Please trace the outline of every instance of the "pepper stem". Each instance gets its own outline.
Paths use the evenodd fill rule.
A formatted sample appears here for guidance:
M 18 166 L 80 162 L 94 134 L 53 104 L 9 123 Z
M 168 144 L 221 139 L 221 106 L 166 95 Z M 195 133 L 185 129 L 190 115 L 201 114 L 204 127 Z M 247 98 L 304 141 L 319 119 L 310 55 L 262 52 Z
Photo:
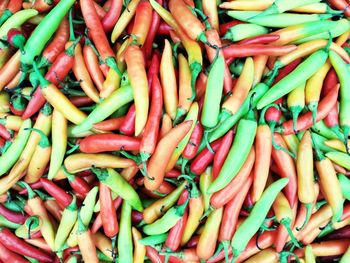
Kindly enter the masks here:
M 23 130 L 31 130 L 37 132 L 41 137 L 41 138 L 38 145 L 42 148 L 46 148 L 51 146 L 51 144 L 48 138 L 44 132 L 42 130 L 34 128 L 26 128 Z
M 291 228 L 291 219 L 289 218 L 283 218 L 280 223 L 285 227 L 290 237 L 292 242 L 296 247 L 301 248 L 301 247 L 294 235 Z
M 301 227 L 299 228 L 300 227 L 295 228 L 298 230 L 296 231 L 301 231 L 309 220 L 311 215 L 312 209 L 313 204 L 311 203 L 307 203 L 305 204 L 306 210 L 306 214 L 305 219 Z

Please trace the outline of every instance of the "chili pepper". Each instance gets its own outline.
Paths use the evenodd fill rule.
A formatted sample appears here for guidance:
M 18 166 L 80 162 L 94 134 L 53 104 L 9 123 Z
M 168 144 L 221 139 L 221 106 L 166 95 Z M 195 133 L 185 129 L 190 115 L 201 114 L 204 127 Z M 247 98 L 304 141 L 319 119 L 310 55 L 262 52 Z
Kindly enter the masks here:
M 19 57 L 20 59 L 20 51 L 18 50 L 6 63 L 0 70 L 0 90 L 1 90 L 15 77 L 19 70 L 20 66 Z
M 75 76 L 80 82 L 80 86 L 87 96 L 91 98 L 93 101 L 98 102 L 100 101 L 99 95 L 94 85 L 90 76 L 83 57 L 82 48 L 80 44 L 79 43 L 75 46 L 74 53 L 74 58 L 73 69 L 72 67 Z
M 170 251 L 175 251 L 179 248 L 184 231 L 186 226 L 188 215 L 188 209 L 186 208 L 182 217 L 178 221 L 175 226 L 172 227 L 169 232 L 165 241 L 165 246 L 166 248 L 172 250 Z M 177 203 L 177 205 L 181 205 L 185 203 L 188 198 L 192 198 L 191 194 L 188 194 L 188 191 L 184 191 L 180 197 Z
M 192 104 L 192 103 L 191 99 L 193 95 L 192 93 L 191 78 L 191 74 L 187 59 L 181 54 L 178 55 L 179 71 L 179 99 L 177 107 L 176 114 L 174 121 L 174 124 L 177 124 L 182 117 L 188 112 Z
M 223 37 L 223 39 L 229 40 L 233 42 L 234 42 L 253 37 L 268 33 L 268 30 L 264 27 L 259 25 L 253 24 L 238 24 L 228 29 L 226 33 Z
M 131 87 L 127 85 L 120 88 L 116 90 L 109 96 L 100 103 L 98 105 L 81 124 L 77 126 L 72 129 L 72 134 L 78 134 L 82 132 L 86 131 L 92 128 L 94 124 L 98 123 L 98 122 L 102 121 L 108 117 L 118 109 L 129 102 L 133 99 L 132 91 Z
M 161 199 L 159 199 L 143 210 L 143 219 L 147 224 L 151 224 L 152 223 L 161 216 L 173 206 L 185 188 L 187 184 L 186 180 L 179 186 L 175 190 L 165 197 Z
M 73 59 L 75 43 L 69 43 L 65 51 L 60 53 L 55 61 L 51 66 L 45 76 L 45 78 L 53 84 L 56 85 L 66 77 L 73 66 L 74 58 Z M 44 105 L 46 100 L 41 91 L 41 89 L 36 89 L 32 97 L 27 106 L 25 111 L 22 116 L 22 119 L 27 119 L 33 115 Z
M 336 173 L 331 161 L 321 153 L 316 144 L 314 144 L 316 155 L 316 167 L 318 174 L 320 178 L 320 183 L 322 187 L 325 198 L 332 208 L 333 213 L 332 222 L 336 222 L 339 221 L 341 216 L 343 212 L 343 198 L 340 184 L 336 175 Z
M 15 232 L 16 236 L 22 238 L 26 239 L 31 238 L 41 237 L 42 236 L 40 232 L 40 230 L 42 226 L 42 220 L 37 216 L 30 216 L 32 217 L 28 217 L 24 224 L 23 224 L 16 229 Z
M 96 86 L 100 92 L 103 88 L 104 77 L 102 72 L 100 68 L 99 60 L 94 48 L 93 49 L 92 44 L 86 37 L 85 42 L 85 44 L 83 48 L 83 56 L 86 67 L 92 80 Z
M 3 12 L 0 18 L 0 25 L 1 25 L 6 21 L 14 14 L 20 10 L 22 5 L 22 1 L 20 1 L 10 0 L 6 7 L 6 8 Z
M 120 131 L 124 134 L 129 136 L 134 134 L 135 132 L 135 121 L 136 117 L 135 104 L 133 104 L 129 109 L 126 115 L 123 123 L 120 128 Z
M 201 235 L 200 236 L 196 251 L 199 258 L 206 260 L 208 259 L 214 254 L 215 250 L 216 242 L 219 232 L 221 220 L 222 220 L 223 208 L 220 208 L 210 213 L 204 227 L 204 229 Z
M 133 0 L 129 2 L 126 8 L 121 15 L 117 22 L 114 26 L 111 37 L 112 42 L 114 42 L 116 41 L 127 26 L 133 17 L 135 13 L 140 0 Z
M 18 134 L 13 142 L 10 146 L 5 153 L 2 154 L 0 158 L 1 170 L 0 174 L 2 175 L 8 171 L 16 162 L 20 157 L 22 153 L 22 152 L 26 145 L 30 135 L 30 131 L 27 130 L 27 128 L 31 128 L 31 120 L 26 120 L 21 126 L 21 128 Z
M 350 183 L 349 179 L 343 174 L 338 174 L 338 179 L 341 187 L 342 193 L 345 199 L 349 200 L 350 199 L 349 192 L 347 190 L 349 189 Z
M 225 64 L 223 56 L 219 56 L 212 65 L 208 78 L 204 100 L 201 117 L 201 122 L 204 128 L 212 128 L 216 126 L 219 120 L 220 102 L 222 94 L 224 79 L 224 70 Z
M 243 165 L 248 156 L 249 152 L 251 148 L 256 134 L 257 124 L 253 116 L 252 117 L 253 112 L 249 112 L 247 116 L 238 123 L 235 139 L 231 147 L 227 157 L 219 174 L 217 178 L 213 182 L 208 190 L 211 194 L 222 189 L 235 177 Z
M 347 163 L 349 159 L 349 158 L 348 154 L 340 152 L 330 152 L 326 154 L 326 157 L 330 159 L 330 160 L 343 167 L 347 169 L 349 169 L 349 164 Z
M 59 222 L 62 216 L 62 209 L 60 205 L 54 200 L 45 200 L 44 203 L 44 205 L 48 212 Z
M 52 262 L 52 258 L 49 254 L 38 249 L 32 246 L 27 244 L 26 242 L 21 239 L 17 238 L 9 229 L 5 228 L 1 228 L 0 231 L 0 238 L 1 244 L 9 250 L 13 252 L 39 260 L 42 262 Z
M 160 78 L 163 90 L 163 94 L 165 109 L 168 115 L 174 120 L 176 116 L 176 111 L 178 103 L 178 99 L 176 79 L 174 68 L 172 60 L 172 52 L 170 44 L 168 40 L 165 40 L 165 44 L 160 64 Z
M 321 101 L 318 106 L 316 122 L 323 119 L 333 107 L 335 105 L 339 88 L 339 85 L 338 85 L 332 89 Z M 297 123 L 297 130 L 300 131 L 305 130 L 309 128 L 313 125 L 312 120 L 312 113 L 310 112 L 306 112 L 298 118 Z M 282 125 L 283 129 L 283 134 L 287 134 L 286 135 L 294 133 L 293 128 L 293 121 L 291 120 L 287 120 L 289 121 L 285 121 Z
M 140 156 L 142 162 L 146 162 L 149 157 L 154 153 L 156 147 L 156 143 L 158 139 L 159 128 L 162 111 L 163 99 L 161 87 L 159 80 L 157 76 L 153 76 L 152 81 L 151 87 L 152 91 L 151 104 L 147 122 L 145 127 L 141 141 L 140 148 Z
M 11 134 L 3 124 L 1 124 L 0 127 L 0 133 L 2 138 L 6 140 L 10 140 L 11 138 Z
M 63 18 L 57 30 L 53 39 L 44 50 L 42 54 L 41 60 L 43 65 L 46 65 L 55 61 L 61 52 L 62 53 L 65 49 L 65 45 L 69 38 L 69 24 L 67 19 Z
M 242 185 L 240 192 L 231 199 L 223 209 L 222 221 L 220 227 L 219 236 L 218 234 L 218 239 L 224 250 L 225 254 L 225 259 L 228 260 L 229 253 L 228 248 L 229 250 L 229 245 L 232 238 L 236 229 L 240 210 L 242 207 L 245 198 L 248 193 L 249 189 L 252 184 L 252 177 L 249 177 L 247 181 Z
M 145 40 L 142 48 L 143 52 L 146 56 L 147 59 L 151 59 L 152 49 L 153 42 L 157 34 L 158 35 L 160 34 L 159 30 L 161 22 L 160 16 L 158 15 L 156 11 L 152 11 L 152 13 L 151 24 L 150 24 L 148 33 Z M 157 2 L 160 4 L 164 3 L 163 2 L 163 0 L 158 0 Z
M 220 49 L 216 49 L 214 48 L 215 46 L 220 47 L 222 46 L 221 40 L 219 35 L 217 31 L 215 29 L 211 29 L 207 31 L 206 32 L 206 36 L 208 40 L 208 41 L 211 45 L 211 47 L 207 46 L 208 45 L 205 46 L 210 63 L 214 63 L 217 58 L 217 56 L 223 57 L 224 55 L 223 51 Z M 224 67 L 224 94 L 228 94 L 232 89 L 232 78 L 227 64 L 225 62 Z
M 122 208 L 120 224 L 120 231 L 118 241 L 118 249 L 119 255 L 118 260 L 125 262 L 132 262 L 133 258 L 132 233 L 131 218 L 131 216 L 132 208 L 125 200 L 122 205 Z
M 103 18 L 101 22 L 102 22 L 102 25 L 105 32 L 109 32 L 111 31 L 118 20 L 119 17 L 122 9 L 122 6 L 123 2 L 119 0 L 113 0 L 115 1 L 111 1 L 111 5 L 110 5 L 109 9 L 106 14 Z
M 10 103 L 9 101 L 10 97 L 8 93 L 6 92 L 0 92 L 0 112 L 5 113 L 10 111 Z
M 0 212 L 1 216 L 2 216 L 11 222 L 18 224 L 23 224 L 27 218 L 27 216 L 17 212 L 10 210 L 1 204 L 0 205 Z
M 162 217 L 158 219 L 154 222 L 143 227 L 143 232 L 148 235 L 152 235 L 165 233 L 166 232 L 176 225 L 176 224 L 181 218 L 184 214 L 189 200 L 187 199 L 183 204 L 172 207 L 167 211 L 165 213 Z
M 247 219 L 239 226 L 231 241 L 232 250 L 234 255 L 233 262 L 241 254 L 246 247 L 249 241 L 258 229 L 263 222 L 275 199 L 280 191 L 286 186 L 288 182 L 288 178 L 280 179 L 269 186 L 264 192 L 261 197 L 256 203 Z
M 36 196 L 35 192 L 30 188 L 28 184 L 27 184 L 23 182 L 21 183 L 27 188 L 28 192 L 28 197 L 27 204 L 33 214 L 37 216 L 42 220 L 41 233 L 46 242 L 49 247 L 53 250 L 55 249 L 55 233 L 53 224 L 50 220 L 50 219 L 46 210 L 42 199 L 38 196 Z
M 210 24 L 212 28 L 216 29 L 214 30 L 219 30 L 219 21 L 217 4 L 215 1 L 211 0 L 212 1 L 208 1 L 202 2 L 202 8 L 204 13 L 208 18 Z
M 119 157 L 113 155 L 100 153 L 101 154 L 94 154 L 79 153 L 75 154 L 72 154 L 67 157 L 64 162 L 65 167 L 66 167 L 68 172 L 74 173 L 89 169 L 94 166 L 94 167 L 98 167 L 105 168 L 105 167 L 112 168 L 126 168 L 135 165 L 135 162 L 132 160 Z
M 194 102 L 191 106 L 191 107 L 185 119 L 184 120 L 185 122 L 189 121 L 193 121 L 190 129 L 188 132 L 178 144 L 173 153 L 168 163 L 165 172 L 170 171 L 176 164 L 176 163 L 184 150 L 190 139 L 191 135 L 193 132 L 195 125 L 197 121 L 199 112 L 199 108 L 198 103 Z
M 244 44 L 248 45 L 253 44 L 268 44 L 275 41 L 279 39 L 279 37 L 278 35 L 262 34 L 257 36 L 248 38 L 240 41 L 239 44 Z
M 347 2 L 342 0 L 328 0 L 330 1 L 326 1 L 329 3 L 337 9 L 344 12 L 344 13 L 348 18 L 350 15 L 349 10 L 349 6 Z
M 23 124 L 23 121 L 19 116 L 9 115 L 2 118 L 0 119 L 0 123 L 5 126 L 5 128 L 10 130 L 19 131 L 22 124 Z
M 193 125 L 193 121 L 190 120 L 185 122 L 174 128 L 165 135 L 158 143 L 155 151 L 149 161 L 147 167 L 147 176 L 145 179 L 145 187 L 149 190 L 156 190 L 162 182 L 164 177 L 167 166 L 174 151 L 178 144 L 186 135 L 190 130 Z
M 324 241 L 319 243 L 315 243 L 311 244 L 312 250 L 313 253 L 315 257 L 325 256 L 338 255 L 342 255 L 347 249 L 350 241 L 347 239 L 342 239 L 344 240 L 340 240 Z M 298 256 L 303 256 L 304 254 L 304 249 L 299 249 L 294 252 Z
M 105 33 L 103 29 L 103 26 L 97 15 L 97 13 L 92 0 L 88 0 L 80 3 L 81 10 L 88 29 L 92 39 L 103 61 L 120 76 L 122 75 L 118 67 L 117 63 L 115 59 L 115 55 L 112 49 L 109 44 Z
M 149 0 L 154 10 L 160 15 L 162 19 L 174 29 L 179 36 L 186 51 L 188 55 L 188 59 L 191 72 L 191 77 L 192 95 L 193 95 L 197 78 L 202 69 L 202 59 L 203 61 L 201 49 L 198 43 L 190 38 L 183 29 L 179 26 L 174 18 L 171 13 L 166 10 L 159 4 L 154 0 Z M 195 98 L 190 98 L 193 99 Z
M 296 163 L 298 184 L 298 195 L 299 201 L 305 205 L 307 211 L 306 212 L 305 220 L 303 224 L 299 229 L 299 230 L 303 228 L 309 219 L 312 211 L 311 211 L 313 204 L 316 200 L 316 194 L 314 190 L 314 176 L 313 159 L 312 146 L 311 135 L 309 131 L 306 131 L 300 141 L 298 148 Z
M 184 149 L 184 150 L 182 153 L 182 157 L 184 158 L 182 164 L 182 173 L 184 173 L 184 170 L 187 162 L 195 157 L 203 134 L 203 128 L 200 122 L 197 122 L 190 137 L 189 141 Z
M 288 236 L 290 237 L 292 244 L 296 246 L 296 247 L 300 247 L 299 243 L 294 236 L 291 229 L 294 222 L 296 213 L 293 213 L 293 210 L 288 201 L 285 195 L 281 191 L 277 196 L 272 206 L 276 217 L 276 221 L 281 225 L 277 228 L 278 232 L 276 238 L 276 251 L 281 252 L 287 240 Z
M 148 85 L 146 72 L 142 52 L 140 48 L 136 46 L 129 46 L 125 53 L 125 59 L 127 66 L 128 70 L 128 74 L 133 91 L 135 103 L 136 114 L 135 131 L 135 135 L 138 136 L 141 132 L 146 124 L 149 104 L 148 91 Z
M 24 263 L 28 262 L 28 261 L 24 259 L 24 258 L 17 254 L 13 252 L 0 243 L 0 259 L 5 262 L 9 260 L 13 262 L 20 263 Z
M 131 151 L 135 150 L 138 151 L 140 146 L 140 140 L 136 138 L 123 135 L 115 134 L 97 134 L 93 135 L 90 135 L 81 140 L 79 145 L 79 149 L 84 153 L 97 153 L 107 151 L 111 151 L 122 150 Z
M 150 246 L 146 246 L 146 256 L 150 259 L 152 263 L 160 263 L 164 262 L 165 258 L 164 256 L 159 254 L 157 250 Z
M 51 149 L 51 145 L 49 140 L 43 131 L 33 128 L 30 129 L 38 133 L 41 137 L 39 144 L 36 146 L 35 151 L 29 164 L 28 167 L 27 173 L 24 179 L 27 183 L 33 183 L 39 180 L 42 175 L 44 174 L 46 167 L 48 164 L 50 160 Z
M 67 207 L 72 201 L 72 196 L 67 193 L 61 188 L 51 181 L 45 178 L 40 178 L 41 184 L 42 182 L 43 187 L 51 196 L 55 198 L 58 203 L 63 207 Z
M 77 218 L 77 210 L 76 199 L 74 195 L 72 201 L 64 210 L 62 214 L 61 223 L 60 221 L 59 227 L 56 233 L 55 240 L 55 251 L 58 251 L 64 244 L 69 235 L 70 232 L 74 226 L 76 222 Z
M 85 225 L 80 216 L 80 214 L 78 211 L 78 220 L 77 239 L 79 248 L 81 252 L 82 257 L 85 263 L 86 262 L 91 262 L 91 263 L 95 262 L 99 262 L 97 255 L 96 249 L 90 229 Z
M 146 246 L 141 243 L 142 237 L 141 233 L 134 227 L 132 227 L 132 236 L 134 244 L 134 249 L 133 262 L 138 263 L 144 262 L 144 260 L 146 253 Z
M 86 196 L 84 200 L 80 211 L 81 215 L 81 219 L 83 223 L 87 225 L 91 220 L 94 211 L 95 202 L 98 191 L 99 190 L 97 186 L 94 186 L 89 192 Z M 77 236 L 78 222 L 76 222 L 67 240 L 67 244 L 71 247 L 73 247 L 77 245 Z
M 133 189 L 131 185 L 114 170 L 109 168 L 107 169 L 100 169 L 92 168 L 93 171 L 97 176 L 100 181 L 101 182 L 108 186 L 111 190 L 117 194 L 125 200 L 136 210 L 142 212 L 143 208 L 139 197 L 135 190 L 136 189 Z
M 112 131 L 119 130 L 123 123 L 125 119 L 124 115 L 123 117 L 110 118 L 110 119 L 94 124 L 93 126 L 95 129 L 107 131 Z
M 50 15 L 45 16 L 45 17 L 35 29 L 31 35 L 28 39 L 25 45 L 20 59 L 22 66 L 22 71 L 24 72 L 28 71 L 28 66 L 31 66 L 36 56 L 40 55 L 46 44 L 51 37 L 57 29 L 66 14 L 75 2 L 71 0 L 69 1 L 63 1 L 59 3 L 50 11 Z
M 235 114 L 239 109 L 248 95 L 249 91 L 252 87 L 254 78 L 254 63 L 252 58 L 248 57 L 246 60 L 240 76 L 234 86 L 231 96 L 223 103 L 221 113 L 221 119 L 224 120 L 229 116 Z
M 338 76 L 340 84 L 340 92 L 341 96 L 339 114 L 340 114 L 339 118 L 341 127 L 343 131 L 344 135 L 344 143 L 347 148 L 347 140 L 350 129 L 348 122 L 348 119 L 345 113 L 348 109 L 348 102 L 347 102 L 349 99 L 347 93 L 348 92 L 346 86 L 350 81 L 350 74 L 348 73 L 348 69 L 346 64 L 341 58 L 339 55 L 332 51 L 330 51 L 330 60 Z
M 229 182 L 224 188 L 214 193 L 210 199 L 210 205 L 215 208 L 219 208 L 222 207 L 230 201 L 241 189 L 241 188 L 250 176 L 254 163 L 256 154 L 254 148 L 252 148 L 249 153 L 247 158 L 242 167 L 239 171 L 234 179 Z
M 119 231 L 119 226 L 118 224 L 116 212 L 113 205 L 113 202 L 111 194 L 111 189 L 106 185 L 102 183 L 100 183 L 99 195 L 100 205 L 100 212 L 102 223 L 103 228 L 105 235 L 111 238 L 112 238 L 112 242 L 113 244 L 113 239 L 117 234 Z

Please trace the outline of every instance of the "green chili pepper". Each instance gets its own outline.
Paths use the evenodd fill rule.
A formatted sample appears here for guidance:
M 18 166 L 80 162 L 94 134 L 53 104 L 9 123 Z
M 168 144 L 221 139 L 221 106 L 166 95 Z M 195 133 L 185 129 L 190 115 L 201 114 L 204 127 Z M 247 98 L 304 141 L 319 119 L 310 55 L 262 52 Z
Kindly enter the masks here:
M 70 231 L 71 231 L 75 224 L 77 219 L 78 209 L 76 203 L 76 197 L 77 196 L 73 195 L 73 199 L 71 203 L 65 208 L 62 214 L 62 216 L 58 229 L 56 233 L 55 242 L 55 251 L 59 250 L 64 244 L 69 235 Z
M 118 251 L 119 255 L 118 260 L 120 262 L 132 262 L 133 260 L 133 245 L 132 241 L 131 224 L 131 216 L 132 208 L 128 203 L 128 202 L 124 200 L 122 204 L 119 233 L 118 238 Z
M 32 123 L 30 119 L 28 119 L 23 122 L 19 131 L 15 139 L 8 149 L 7 150 L 1 157 L 0 155 L 0 176 L 6 173 L 16 162 L 17 161 L 26 145 L 26 144 L 31 132 L 27 130 L 27 129 L 32 127 Z
M 331 152 L 326 153 L 326 157 L 327 157 L 335 163 L 343 167 L 348 170 L 350 170 L 350 156 L 346 153 L 335 151 L 334 150 Z
M 104 120 L 124 105 L 132 101 L 133 99 L 133 95 L 132 91 L 131 86 L 125 86 L 121 87 L 115 91 L 107 98 L 100 103 L 88 116 L 81 124 L 73 128 L 71 131 L 72 134 L 79 134 L 86 131 L 90 130 L 94 124 Z
M 189 199 L 187 199 L 186 202 L 181 205 L 178 205 L 171 208 L 159 219 L 152 223 L 143 227 L 143 232 L 148 235 L 153 235 L 162 234 L 170 230 L 181 218 L 184 215 Z
M 311 129 L 315 132 L 324 137 L 330 140 L 331 139 L 338 139 L 339 137 L 336 133 L 325 124 L 323 120 L 317 122 Z
M 214 193 L 224 188 L 236 175 L 239 171 L 243 165 L 250 151 L 254 141 L 256 133 L 257 127 L 257 123 L 254 116 L 254 112 L 250 111 L 246 118 L 240 120 L 238 124 L 236 133 L 234 141 L 231 147 L 227 157 L 219 174 L 217 178 L 213 182 L 210 186 L 208 190 L 209 193 Z
M 344 18 L 337 21 L 333 21 L 335 24 L 335 26 L 326 30 L 318 31 L 314 32 L 314 34 L 312 34 L 306 37 L 301 39 L 294 42 L 291 43 L 293 44 L 299 44 L 307 42 L 312 40 L 319 39 L 328 39 L 331 35 L 331 39 L 339 36 L 345 32 L 350 29 L 350 22 L 349 20 Z
M 344 197 L 345 198 L 350 201 L 350 182 L 349 178 L 344 175 L 345 174 L 338 174 L 338 180 L 339 180 L 342 192 L 342 193 Z
M 69 10 L 74 4 L 75 0 L 64 0 L 66 1 L 61 1 L 49 12 L 35 29 L 27 41 L 20 58 L 21 64 L 25 67 L 21 69 L 26 73 L 28 65 L 32 65 L 34 58 L 40 55 L 46 44 L 48 42 L 59 26 L 62 20 Z
M 89 192 L 86 196 L 81 207 L 80 212 L 80 216 L 82 221 L 85 225 L 89 224 L 92 218 L 94 211 L 94 207 L 96 202 L 96 198 L 99 188 L 95 185 Z M 78 226 L 78 222 L 75 222 L 75 224 L 68 238 L 68 243 L 70 246 L 69 241 L 73 243 L 75 244 L 73 246 L 77 245 L 76 237 Z
M 347 64 L 344 61 L 338 54 L 331 50 L 329 53 L 330 61 L 336 72 L 339 79 L 340 85 L 340 92 L 339 115 L 339 119 L 341 128 L 344 134 L 344 143 L 348 153 L 349 151 L 347 145 L 348 136 L 350 132 L 350 114 L 349 116 L 350 110 L 350 71 Z
M 227 33 L 223 36 L 223 40 L 224 39 L 230 40 L 234 42 L 242 40 L 248 38 L 256 36 L 263 34 L 267 34 L 268 33 L 268 29 L 262 26 L 255 24 L 238 24 L 228 29 Z
M 250 107 L 255 108 L 258 102 L 262 96 L 266 93 L 268 89 L 268 85 L 264 83 L 260 83 L 256 85 L 254 89 L 249 92 L 249 94 L 238 111 L 236 113 L 229 117 L 223 122 L 221 122 L 219 126 L 213 131 L 208 135 L 209 141 L 210 143 L 220 138 L 230 130 L 243 116 L 247 114 L 250 108 Z M 199 147 L 199 151 L 200 151 L 205 147 L 204 143 Z
M 34 9 L 26 9 L 17 12 L 8 19 L 6 21 L 0 28 L 0 39 L 2 40 L 6 40 L 7 38 L 7 33 L 8 33 L 10 29 L 17 28 L 18 28 L 25 22 L 32 17 L 36 16 L 38 13 L 38 11 Z
M 320 23 L 325 22 L 319 20 L 325 20 L 334 16 L 330 14 L 297 14 L 291 13 L 279 14 L 275 14 L 264 17 L 259 17 L 259 15 L 263 13 L 259 11 L 228 11 L 227 14 L 231 17 L 245 22 L 249 22 L 257 25 L 269 27 L 282 28 L 295 25 L 303 24 L 309 22 L 316 22 Z M 321 28 L 319 32 L 323 32 Z
M 114 170 L 109 168 L 107 169 L 99 169 L 93 168 L 92 171 L 97 175 L 98 179 L 106 185 L 114 192 L 118 194 L 121 198 L 125 200 L 136 210 L 142 212 L 143 210 L 142 204 L 140 199 L 134 188 L 117 172 Z
M 207 128 L 211 128 L 217 125 L 219 118 L 220 109 L 220 105 L 222 94 L 223 87 L 224 75 L 225 62 L 223 57 L 219 56 L 212 65 L 208 78 L 206 88 L 201 118 L 201 122 L 203 126 Z
M 317 72 L 323 65 L 326 61 L 328 57 L 328 52 L 329 44 L 325 48 L 317 51 L 311 55 L 301 63 L 289 74 L 269 89 L 265 94 L 259 101 L 257 105 L 257 109 L 261 109 L 268 105 L 272 103 L 276 100 L 287 94 L 299 86 Z M 279 69 L 275 65 L 274 70 Z
M 20 225 L 12 222 L 8 220 L 4 217 L 1 214 L 0 216 L 0 227 L 4 227 L 14 229 L 18 229 L 16 228 L 20 227 Z
M 235 233 L 232 239 L 231 244 L 234 257 L 232 263 L 241 254 L 246 247 L 248 243 L 263 223 L 271 207 L 279 192 L 286 186 L 288 182 L 288 178 L 283 178 L 276 181 L 269 186 L 263 193 L 260 199 L 256 203 L 251 211 L 249 215 L 244 221 L 238 228 Z
M 146 246 L 153 245 L 161 244 L 165 242 L 167 238 L 168 234 L 166 233 L 162 234 L 155 235 L 149 236 L 148 236 L 138 241 L 141 244 Z
M 313 133 L 313 136 L 314 142 L 321 151 L 326 153 L 331 152 L 335 151 L 334 150 L 334 149 L 324 144 L 324 142 L 328 140 L 328 139 L 316 133 Z

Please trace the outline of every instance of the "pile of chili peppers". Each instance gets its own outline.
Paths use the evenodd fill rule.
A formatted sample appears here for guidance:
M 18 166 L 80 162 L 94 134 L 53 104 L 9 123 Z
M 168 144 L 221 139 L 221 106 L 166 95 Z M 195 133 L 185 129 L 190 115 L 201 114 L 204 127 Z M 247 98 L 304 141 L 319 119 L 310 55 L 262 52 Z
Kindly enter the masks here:
M 0 262 L 120 262 L 173 262 L 226 262 L 350 262 L 350 140 L 350 6 L 348 0 L 235 0 L 231 1 L 203 0 L 0 0 Z

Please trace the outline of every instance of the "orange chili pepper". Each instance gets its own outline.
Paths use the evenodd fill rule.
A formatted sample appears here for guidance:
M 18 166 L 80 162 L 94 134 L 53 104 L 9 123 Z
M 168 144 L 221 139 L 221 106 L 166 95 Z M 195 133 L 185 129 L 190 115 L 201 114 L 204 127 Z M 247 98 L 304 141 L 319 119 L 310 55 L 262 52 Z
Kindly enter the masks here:
M 18 50 L 6 63 L 0 70 L 0 90 L 2 90 L 17 74 L 20 70 L 20 50 Z

